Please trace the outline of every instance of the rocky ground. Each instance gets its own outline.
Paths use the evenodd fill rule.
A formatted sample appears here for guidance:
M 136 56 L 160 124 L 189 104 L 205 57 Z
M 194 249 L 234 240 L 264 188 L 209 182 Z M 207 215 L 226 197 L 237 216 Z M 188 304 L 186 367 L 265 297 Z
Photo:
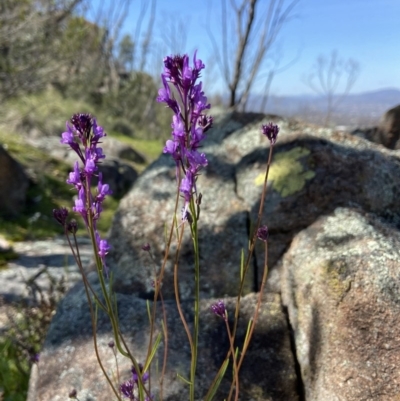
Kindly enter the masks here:
M 72 254 L 66 239 L 60 238 L 36 241 L 17 242 L 12 245 L 14 250 L 19 256 L 19 258 L 8 263 L 8 267 L 0 271 L 0 300 L 2 301 L 0 307 L 0 331 L 6 327 L 8 321 L 7 314 L 12 309 L 12 305 L 21 302 L 32 302 L 34 296 L 26 283 L 34 281 L 39 288 L 45 291 L 48 291 L 52 282 L 57 283 L 64 279 L 65 286 L 67 290 L 80 280 L 80 273 Z M 85 238 L 79 238 L 78 240 L 82 262 L 84 266 L 88 266 L 91 259 L 91 247 L 89 239 Z

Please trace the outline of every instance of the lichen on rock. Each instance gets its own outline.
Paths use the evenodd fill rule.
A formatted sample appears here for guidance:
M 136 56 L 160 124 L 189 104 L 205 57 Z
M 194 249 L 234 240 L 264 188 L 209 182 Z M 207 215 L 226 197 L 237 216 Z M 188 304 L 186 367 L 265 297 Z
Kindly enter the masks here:
M 306 181 L 311 179 L 315 176 L 314 172 L 305 168 L 304 165 L 300 159 L 301 159 L 310 154 L 310 150 L 300 147 L 295 147 L 289 151 L 280 153 L 275 156 L 269 172 L 269 178 L 272 182 L 272 186 L 282 197 L 286 197 L 295 194 L 304 188 Z M 255 183 L 258 187 L 263 184 L 265 175 L 264 172 L 255 178 Z

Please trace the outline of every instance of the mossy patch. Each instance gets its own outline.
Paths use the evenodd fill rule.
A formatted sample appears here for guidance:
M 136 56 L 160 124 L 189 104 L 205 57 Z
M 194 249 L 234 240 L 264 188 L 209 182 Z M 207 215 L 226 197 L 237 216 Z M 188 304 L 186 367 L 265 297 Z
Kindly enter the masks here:
M 346 264 L 343 261 L 338 260 L 334 261 L 328 261 L 321 266 L 322 270 L 322 277 L 325 283 L 328 287 L 331 294 L 337 301 L 341 301 L 346 293 L 350 290 L 351 286 L 351 279 L 348 275 L 348 269 Z
M 273 189 L 277 191 L 282 197 L 286 197 L 295 194 L 304 188 L 306 181 L 311 179 L 315 176 L 315 172 L 306 169 L 300 159 L 310 155 L 310 150 L 300 147 L 296 147 L 288 151 L 277 154 L 274 158 L 269 173 L 268 180 L 271 180 Z M 255 180 L 255 184 L 258 186 L 262 185 L 266 174 L 262 173 Z

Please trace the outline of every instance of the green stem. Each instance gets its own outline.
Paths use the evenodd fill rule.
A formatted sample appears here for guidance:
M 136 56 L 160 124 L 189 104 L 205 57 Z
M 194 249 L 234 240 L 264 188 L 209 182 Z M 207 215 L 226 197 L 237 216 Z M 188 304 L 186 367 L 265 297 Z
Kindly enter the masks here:
M 194 401 L 195 399 L 194 395 L 195 385 L 195 378 L 197 363 L 198 340 L 199 330 L 200 301 L 200 265 L 198 237 L 197 216 L 194 200 L 192 199 L 190 203 L 190 210 L 193 220 L 191 226 L 191 230 L 194 249 L 195 257 L 195 283 L 194 306 L 194 325 L 193 342 L 191 363 L 190 378 L 191 385 L 190 390 L 190 401 Z
M 103 272 L 103 263 L 99 255 L 94 226 L 94 221 L 91 206 L 91 201 L 90 182 L 87 177 L 86 184 L 86 195 L 87 209 L 88 231 L 91 239 L 98 276 L 102 292 L 105 300 L 106 312 L 111 322 L 113 334 L 115 340 L 115 344 L 119 352 L 124 356 L 130 359 L 138 374 L 139 386 L 138 385 L 139 393 L 139 400 L 144 401 L 144 391 L 149 392 L 144 387 L 142 380 L 142 373 L 138 363 L 129 351 L 123 348 L 120 341 L 122 336 L 119 330 L 117 317 L 114 310 L 109 294 L 107 290 Z M 126 348 L 127 349 L 125 342 L 123 341 Z

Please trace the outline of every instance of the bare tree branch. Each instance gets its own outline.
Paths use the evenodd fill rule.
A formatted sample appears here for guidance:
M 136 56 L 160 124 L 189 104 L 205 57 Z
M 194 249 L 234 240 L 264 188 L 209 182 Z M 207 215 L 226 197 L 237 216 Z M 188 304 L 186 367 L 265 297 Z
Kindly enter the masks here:
M 360 69 L 358 62 L 352 59 L 344 60 L 339 57 L 337 51 L 333 50 L 329 59 L 322 55 L 318 57 L 310 73 L 302 79 L 304 83 L 317 94 L 326 98 L 327 106 L 325 121 L 325 125 L 329 124 L 333 112 L 340 102 L 347 96 L 354 85 L 359 75 Z M 342 81 L 342 77 L 345 77 L 345 84 L 341 95 L 337 95 L 337 93 L 339 86 Z
M 290 18 L 296 5 L 301 0 L 292 0 L 286 6 L 286 0 L 269 0 L 268 4 L 257 0 L 242 0 L 239 5 L 236 0 L 230 0 L 230 11 L 226 12 L 226 0 L 221 2 L 221 16 L 222 42 L 219 48 L 210 28 L 208 32 L 218 65 L 224 78 L 225 83 L 229 91 L 229 107 L 237 109 L 246 107 L 249 94 L 257 77 L 261 72 L 261 68 L 277 39 L 284 25 Z M 230 19 L 233 14 L 235 18 L 235 29 L 231 27 Z M 275 74 L 268 74 L 269 86 Z M 234 59 L 232 64 L 232 55 Z

